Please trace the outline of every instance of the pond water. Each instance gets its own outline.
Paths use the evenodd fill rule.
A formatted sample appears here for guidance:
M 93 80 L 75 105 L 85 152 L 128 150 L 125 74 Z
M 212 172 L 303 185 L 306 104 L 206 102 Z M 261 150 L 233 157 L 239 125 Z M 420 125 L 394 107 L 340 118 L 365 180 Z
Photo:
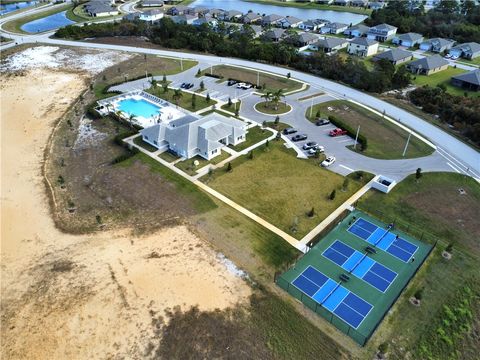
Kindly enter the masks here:
M 66 15 L 66 11 L 56 13 L 46 17 L 29 22 L 21 26 L 21 30 L 30 33 L 34 33 L 47 31 L 51 30 L 56 29 L 63 26 L 74 24 L 75 22 L 68 19 Z
M 21 2 L 5 4 L 0 4 L 0 15 L 3 15 L 14 11 L 20 9 L 32 6 L 38 3 L 38 1 L 27 1 L 25 2 Z
M 346 12 L 340 12 L 328 10 L 308 9 L 292 7 L 288 7 L 256 3 L 239 0 L 197 0 L 189 5 L 193 7 L 197 6 L 201 6 L 209 8 L 217 8 L 225 10 L 237 10 L 246 13 L 251 10 L 256 13 L 263 14 L 275 14 L 283 16 L 293 16 L 304 20 L 322 18 L 334 22 L 338 22 L 348 24 L 358 24 L 368 17 L 363 15 Z

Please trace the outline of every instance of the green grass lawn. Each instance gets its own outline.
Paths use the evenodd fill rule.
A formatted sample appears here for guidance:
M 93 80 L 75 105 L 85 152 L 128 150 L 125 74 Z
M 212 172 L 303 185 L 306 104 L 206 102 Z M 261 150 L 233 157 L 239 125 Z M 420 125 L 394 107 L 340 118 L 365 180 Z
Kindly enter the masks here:
M 266 101 L 255 104 L 255 109 L 260 112 L 272 115 L 280 115 L 284 114 L 288 112 L 292 109 L 290 105 L 280 102 L 276 105 L 274 104 L 270 101 Z
M 228 152 L 222 151 L 221 154 L 215 157 L 209 161 L 199 156 L 198 155 L 192 158 L 176 163 L 175 166 L 188 174 L 192 176 L 197 174 L 196 171 L 200 169 L 209 164 L 215 165 L 221 162 L 231 156 Z M 198 162 L 198 165 L 195 165 L 195 162 Z
M 238 111 L 241 107 L 241 100 L 240 100 L 235 103 L 232 103 L 230 106 L 228 103 L 221 106 L 221 109 L 234 113 L 235 113 L 235 109 L 238 109 Z
M 355 180 L 350 180 L 346 191 L 342 191 L 344 180 L 342 176 L 321 168 L 316 160 L 297 160 L 295 151 L 291 149 L 286 149 L 282 141 L 271 141 L 268 147 L 264 145 L 254 150 L 252 159 L 247 155 L 236 159 L 231 163 L 234 171 L 228 172 L 224 169 L 220 169 L 207 179 L 208 185 L 229 197 L 236 202 L 295 237 L 300 239 L 363 185 Z M 337 190 L 335 200 L 327 199 L 333 190 Z M 315 213 L 313 217 L 306 216 L 313 206 Z
M 373 351 L 380 342 L 389 342 L 389 358 L 402 359 L 408 357 L 418 359 L 451 359 L 460 358 L 454 352 L 461 352 L 461 359 L 478 359 L 478 353 L 472 349 L 478 348 L 479 338 L 472 333 L 477 330 L 471 324 L 480 322 L 480 293 L 478 263 L 480 252 L 478 217 L 480 210 L 480 185 L 470 178 L 455 173 L 425 173 L 418 182 L 413 175 L 398 184 L 388 195 L 370 191 L 359 203 L 359 208 L 364 209 L 386 222 L 395 220 L 396 226 L 423 240 L 432 243 L 438 239 L 437 248 L 394 308 L 393 315 L 387 318 L 374 336 L 369 348 Z M 407 300 L 420 288 L 424 288 L 422 303 L 419 308 L 415 308 Z M 449 243 L 453 243 L 452 259 L 448 261 L 442 258 L 441 253 Z M 464 288 L 467 284 L 476 295 L 476 300 L 468 300 Z M 455 311 L 458 307 L 470 312 L 472 317 L 467 320 Z M 444 305 L 448 304 L 451 314 L 456 314 L 457 320 L 452 320 Z M 460 195 L 458 188 L 463 188 L 467 194 Z
M 309 120 L 314 121 L 318 110 L 320 113 L 321 117 L 335 116 L 355 130 L 360 124 L 360 134 L 364 135 L 368 141 L 368 148 L 361 153 L 367 156 L 382 159 L 401 159 L 402 155 L 408 136 L 407 132 L 379 116 L 357 105 L 347 101 L 336 100 L 328 102 L 317 104 L 313 107 L 312 117 L 310 117 L 310 106 L 306 112 L 306 116 Z M 412 135 L 405 158 L 413 158 L 425 156 L 430 154 L 435 150 Z M 334 108 L 329 112 L 328 107 Z
M 180 99 L 174 100 L 174 90 L 170 89 L 166 94 L 161 86 L 157 86 L 157 89 L 150 88 L 146 91 L 154 95 L 180 107 L 190 111 L 195 112 L 212 106 L 218 103 L 214 100 L 210 100 L 208 103 L 205 97 L 200 95 L 196 94 L 196 100 L 195 107 L 192 106 L 192 94 L 182 91 L 181 92 L 182 95 Z
M 66 10 L 72 9 L 73 5 L 69 4 L 56 8 L 50 8 L 47 10 L 37 13 L 18 18 L 14 20 L 6 22 L 3 26 L 3 29 L 10 32 L 28 34 L 26 31 L 21 30 L 21 26 L 29 22 L 49 16 Z
M 160 158 L 170 163 L 174 161 L 179 159 L 181 157 L 179 157 L 172 153 L 168 151 L 165 151 L 159 155 L 159 159 Z
M 454 68 L 449 66 L 446 70 L 438 72 L 428 76 L 424 75 L 417 75 L 412 77 L 412 82 L 417 85 L 421 86 L 426 85 L 433 87 L 435 87 L 440 84 L 444 84 L 446 87 L 448 93 L 459 96 L 464 96 L 465 91 L 470 96 L 480 96 L 480 92 L 468 91 L 454 86 L 450 84 L 451 77 L 457 75 L 462 74 L 468 71 L 458 68 Z
M 142 136 L 139 136 L 133 139 L 133 143 L 142 148 L 150 152 L 154 152 L 158 150 L 158 149 L 142 140 Z
M 202 74 L 207 73 L 211 73 L 222 76 L 224 81 L 230 78 L 246 82 L 253 84 L 257 84 L 257 77 L 259 77 L 259 85 L 267 88 L 261 91 L 270 90 L 275 90 L 282 89 L 287 92 L 298 90 L 302 87 L 303 83 L 284 77 L 282 77 L 267 73 L 257 72 L 253 70 L 223 65 L 218 65 L 211 68 L 207 68 L 202 71 Z
M 243 142 L 234 146 L 230 145 L 229 147 L 238 152 L 248 148 L 249 147 L 263 140 L 264 140 L 272 135 L 272 132 L 268 130 L 263 129 L 259 126 L 256 126 L 249 129 L 246 135 L 246 140 Z

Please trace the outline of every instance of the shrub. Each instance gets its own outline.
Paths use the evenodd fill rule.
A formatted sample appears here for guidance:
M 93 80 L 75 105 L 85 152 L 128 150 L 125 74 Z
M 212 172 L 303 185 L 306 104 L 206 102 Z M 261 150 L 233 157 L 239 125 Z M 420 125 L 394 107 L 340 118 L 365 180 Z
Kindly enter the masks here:
M 384 342 L 379 345 L 378 349 L 381 354 L 386 354 L 388 350 L 388 343 Z
M 329 198 L 330 200 L 334 200 L 336 196 L 336 191 L 335 189 L 330 193 Z
M 229 162 L 227 166 L 226 172 L 227 171 L 228 172 L 232 172 L 233 170 L 231 163 Z
M 446 252 L 451 253 L 452 253 L 453 248 L 453 244 L 451 243 L 449 243 L 445 249 Z
M 311 217 L 315 216 L 315 211 L 313 206 L 310 211 L 309 211 L 307 215 L 309 216 L 307 217 L 313 218 Z
M 414 297 L 418 300 L 422 300 L 423 296 L 423 288 L 418 289 L 414 294 Z
M 421 168 L 417 168 L 415 176 L 417 180 L 421 178 L 422 176 L 422 170 Z

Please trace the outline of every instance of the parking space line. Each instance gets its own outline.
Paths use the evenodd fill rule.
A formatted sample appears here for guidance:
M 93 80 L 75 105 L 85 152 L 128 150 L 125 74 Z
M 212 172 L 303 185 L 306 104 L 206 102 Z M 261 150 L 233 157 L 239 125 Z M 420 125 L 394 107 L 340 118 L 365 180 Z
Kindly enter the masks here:
M 338 165 L 343 168 L 352 172 L 354 172 L 354 169 L 352 169 L 348 167 L 341 164 Z

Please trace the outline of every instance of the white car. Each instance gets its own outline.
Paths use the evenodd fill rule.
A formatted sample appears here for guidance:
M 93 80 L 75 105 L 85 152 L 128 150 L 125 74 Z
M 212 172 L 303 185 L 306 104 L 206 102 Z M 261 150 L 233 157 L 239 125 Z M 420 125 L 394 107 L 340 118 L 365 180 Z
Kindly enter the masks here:
M 319 146 L 318 144 L 318 146 L 311 148 L 307 151 L 308 156 L 312 156 L 316 154 L 318 150 L 319 153 L 323 153 L 325 150 L 323 146 Z
M 328 156 L 321 164 L 322 167 L 328 167 L 333 164 L 336 160 L 337 159 L 333 156 Z
M 445 56 L 446 59 L 448 59 L 452 57 L 451 55 L 447 53 Z
M 459 57 L 460 56 L 452 55 L 451 58 L 451 60 L 457 60 Z

